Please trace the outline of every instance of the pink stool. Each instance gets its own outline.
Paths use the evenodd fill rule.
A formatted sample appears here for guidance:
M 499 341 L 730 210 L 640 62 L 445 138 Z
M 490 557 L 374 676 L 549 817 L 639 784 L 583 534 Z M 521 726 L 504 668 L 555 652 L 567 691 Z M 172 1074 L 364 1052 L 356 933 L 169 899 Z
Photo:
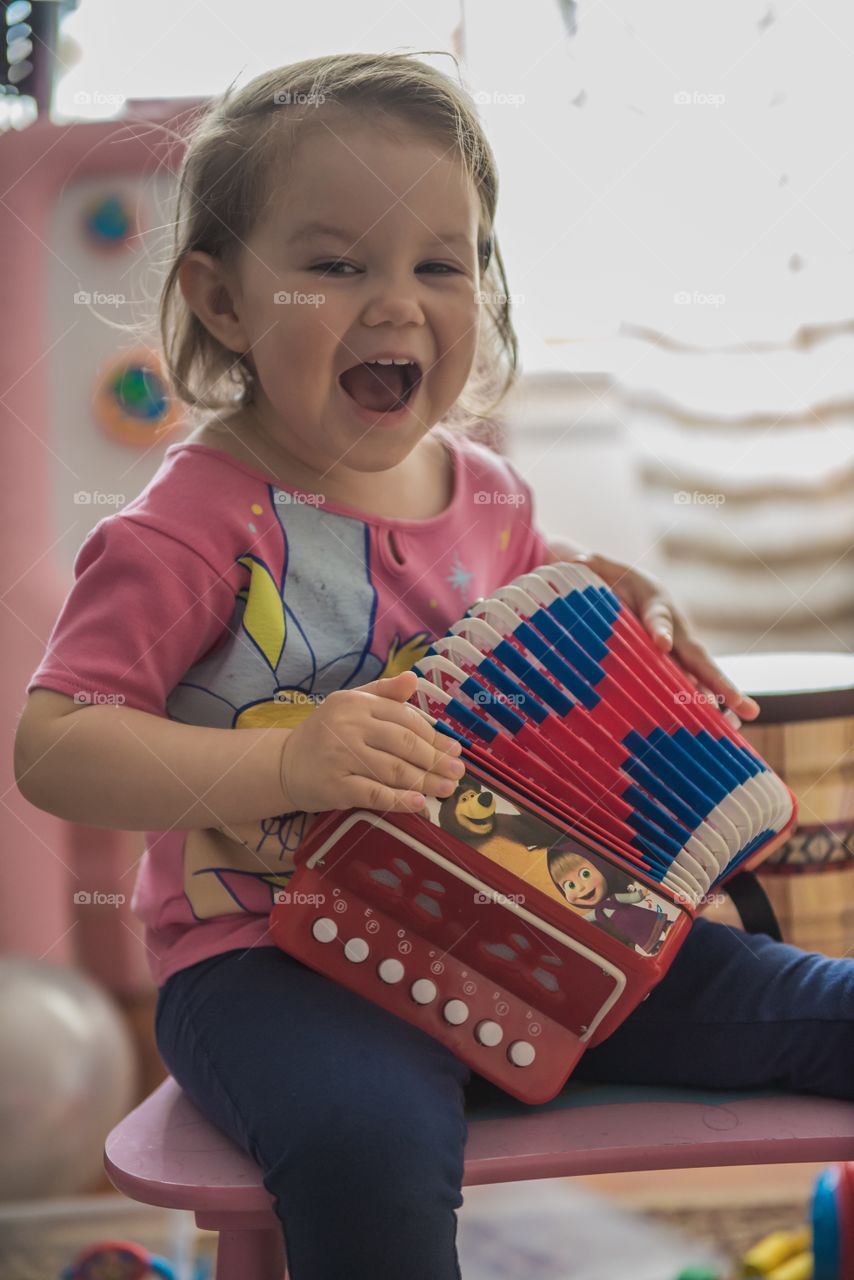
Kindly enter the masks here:
M 804 1095 L 720 1092 L 576 1084 L 571 1085 L 554 1101 L 532 1109 L 510 1098 L 469 1110 L 464 1183 L 470 1185 L 574 1175 L 725 1165 L 854 1160 L 854 1104 Z M 171 1076 L 110 1132 L 105 1145 L 105 1167 L 114 1186 L 133 1200 L 164 1207 L 194 1210 L 197 1226 L 219 1232 L 216 1280 L 285 1280 L 287 1274 L 281 1231 L 257 1165 L 199 1113 Z

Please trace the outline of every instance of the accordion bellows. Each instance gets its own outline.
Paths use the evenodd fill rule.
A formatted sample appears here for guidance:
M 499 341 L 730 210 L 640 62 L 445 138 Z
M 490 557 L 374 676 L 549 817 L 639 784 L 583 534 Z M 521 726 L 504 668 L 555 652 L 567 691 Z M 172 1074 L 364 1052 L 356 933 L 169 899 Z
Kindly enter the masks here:
M 466 774 L 448 799 L 428 798 L 426 814 L 335 812 L 320 819 L 296 855 L 297 871 L 272 908 L 271 929 L 277 945 L 439 1038 L 476 1070 L 525 1102 L 543 1102 L 557 1093 L 585 1048 L 604 1040 L 664 975 L 708 893 L 744 866 L 753 866 L 776 848 L 795 822 L 795 797 L 721 712 L 654 643 L 635 616 L 587 565 L 555 563 L 526 574 L 476 604 L 418 661 L 415 705 L 438 729 L 462 740 Z

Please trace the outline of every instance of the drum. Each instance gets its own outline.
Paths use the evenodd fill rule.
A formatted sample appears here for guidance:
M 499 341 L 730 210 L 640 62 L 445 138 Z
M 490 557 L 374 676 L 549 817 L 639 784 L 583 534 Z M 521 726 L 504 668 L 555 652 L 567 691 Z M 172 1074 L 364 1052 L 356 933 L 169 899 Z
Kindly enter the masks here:
M 758 876 L 780 922 L 783 939 L 803 949 L 835 956 L 854 955 L 854 655 L 828 652 L 756 653 L 716 657 L 717 663 L 738 688 L 756 698 L 761 708 L 759 719 L 744 723 L 740 732 L 793 791 L 798 801 L 798 821 L 789 839 L 760 866 Z M 713 907 L 706 915 L 719 920 L 725 916 Z

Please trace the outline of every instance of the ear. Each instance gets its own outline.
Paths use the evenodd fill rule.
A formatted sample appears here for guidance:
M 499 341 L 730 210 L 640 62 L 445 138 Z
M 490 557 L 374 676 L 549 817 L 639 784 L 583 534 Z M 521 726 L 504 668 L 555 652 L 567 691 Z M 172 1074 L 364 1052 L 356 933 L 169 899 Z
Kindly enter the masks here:
M 240 318 L 241 302 L 238 288 L 234 278 L 217 259 L 202 251 L 191 251 L 184 259 L 178 271 L 179 286 L 188 305 L 212 335 L 228 349 L 237 353 L 246 353 L 251 344 Z

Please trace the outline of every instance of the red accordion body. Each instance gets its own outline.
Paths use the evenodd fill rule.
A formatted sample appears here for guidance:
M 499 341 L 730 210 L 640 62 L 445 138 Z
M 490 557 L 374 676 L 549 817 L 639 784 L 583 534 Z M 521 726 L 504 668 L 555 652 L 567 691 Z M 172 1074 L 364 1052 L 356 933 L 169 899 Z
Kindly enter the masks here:
M 529 606 L 517 633 L 509 622 L 480 668 L 473 658 L 465 670 L 446 659 L 421 664 L 436 686 L 419 677 L 418 705 L 437 726 L 462 739 L 466 772 L 452 797 L 428 800 L 424 814 L 337 811 L 322 815 L 296 853 L 291 882 L 277 893 L 270 924 L 274 942 L 297 959 L 438 1038 L 477 1072 L 524 1102 L 541 1103 L 557 1095 L 585 1049 L 603 1041 L 665 975 L 692 923 L 704 890 L 761 861 L 785 840 L 795 821 L 795 798 L 714 709 L 686 710 L 680 689 L 692 690 L 674 664 L 643 639 L 594 575 L 585 570 L 585 595 L 568 591 L 551 613 Z M 585 635 L 590 649 L 606 644 L 587 627 L 570 625 L 567 601 L 578 609 L 590 600 L 590 622 L 629 659 L 636 645 L 635 671 L 648 664 L 663 692 L 646 700 L 644 738 L 625 723 L 589 730 L 594 747 L 581 738 L 596 715 L 604 722 L 610 705 L 630 707 L 633 672 L 618 678 L 574 648 L 570 634 Z M 577 696 L 564 722 L 546 714 L 531 689 L 550 697 L 569 660 Z M 595 750 L 623 787 L 619 800 L 592 772 Z M 498 704 L 496 688 L 510 689 L 513 668 L 519 682 L 518 715 Z M 475 650 L 452 642 L 445 649 L 461 661 Z M 530 678 L 516 660 L 517 650 L 530 662 Z M 684 797 L 677 794 L 681 768 L 686 778 Z M 538 590 L 533 574 L 519 580 Z

